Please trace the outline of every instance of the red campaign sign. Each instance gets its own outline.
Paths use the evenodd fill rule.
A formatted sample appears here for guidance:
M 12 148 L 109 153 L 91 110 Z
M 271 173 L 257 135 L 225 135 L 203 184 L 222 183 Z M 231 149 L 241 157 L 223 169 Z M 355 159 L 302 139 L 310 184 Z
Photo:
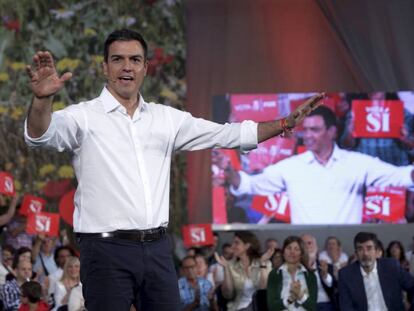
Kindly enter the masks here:
M 21 207 L 19 211 L 21 215 L 27 216 L 31 213 L 37 213 L 42 212 L 46 204 L 46 200 L 45 199 L 28 194 L 25 194 L 22 201 Z
M 373 187 L 369 187 L 366 193 L 363 212 L 363 222 L 370 222 L 371 219 L 382 220 L 389 223 L 395 223 L 405 218 L 406 196 L 406 188 L 402 187 L 387 187 L 383 188 Z
M 26 232 L 29 234 L 38 234 L 42 233 L 48 236 L 59 236 L 59 214 L 42 212 L 40 213 L 32 213 L 28 215 L 27 221 Z
M 186 247 L 200 246 L 213 245 L 214 241 L 213 233 L 211 224 L 197 224 L 195 225 L 189 225 L 183 226 L 182 230 L 184 245 Z
M 304 145 L 301 145 L 297 146 L 297 151 L 296 149 L 297 154 L 299 154 L 303 153 L 307 151 L 307 147 Z
M 213 223 L 216 224 L 226 224 L 227 222 L 226 198 L 225 191 L 225 190 L 223 186 L 213 186 L 212 189 L 212 195 L 213 201 L 212 199 L 213 213 Z
M 10 173 L 6 172 L 0 172 L 0 194 L 8 195 L 9 196 L 13 196 L 15 193 L 15 189 L 13 176 Z
M 59 213 L 61 217 L 64 221 L 72 226 L 73 226 L 73 222 L 74 204 L 74 197 L 76 190 L 72 190 L 63 195 L 59 202 Z
M 398 100 L 354 100 L 352 103 L 352 111 L 354 120 L 353 133 L 352 133 L 354 137 L 376 138 L 401 138 L 401 130 L 404 123 L 404 111 L 403 102 Z
M 275 137 L 259 144 L 257 148 L 249 152 L 247 156 L 249 160 L 249 172 L 262 171 L 266 167 L 270 165 L 278 162 L 293 155 L 296 143 L 296 138 L 287 138 Z
M 252 207 L 253 209 L 267 216 L 272 216 L 276 219 L 280 220 L 287 223 L 290 223 L 290 207 L 288 198 L 287 193 L 283 192 L 272 195 L 266 196 L 253 196 Z
M 246 120 L 252 120 L 257 122 L 261 122 L 265 121 L 274 120 L 279 116 L 279 112 L 276 94 L 258 94 L 254 95 L 230 95 L 231 115 L 232 113 L 231 122 L 238 122 Z

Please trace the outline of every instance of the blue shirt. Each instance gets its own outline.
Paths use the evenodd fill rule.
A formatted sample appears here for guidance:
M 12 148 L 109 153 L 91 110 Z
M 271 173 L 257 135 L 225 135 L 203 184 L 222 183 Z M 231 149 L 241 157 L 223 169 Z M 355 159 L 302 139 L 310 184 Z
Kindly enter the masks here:
M 184 276 L 178 280 L 180 296 L 182 307 L 182 309 L 193 302 L 195 298 L 195 290 Z M 210 302 L 209 304 L 208 293 L 212 288 L 212 284 L 207 279 L 203 278 L 197 278 L 198 286 L 200 290 L 200 303 L 198 307 L 193 310 L 200 311 L 204 311 L 209 310 Z

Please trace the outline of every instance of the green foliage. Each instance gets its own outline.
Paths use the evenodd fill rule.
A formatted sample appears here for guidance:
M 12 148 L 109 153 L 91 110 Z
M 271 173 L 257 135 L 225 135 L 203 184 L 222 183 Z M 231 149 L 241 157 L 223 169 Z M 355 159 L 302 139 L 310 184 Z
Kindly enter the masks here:
M 2 151 L 0 155 L 0 169 L 10 171 L 15 177 L 19 191 L 23 193 L 27 192 L 42 195 L 42 185 L 50 180 L 58 180 L 68 174 L 67 167 L 70 162 L 70 155 L 42 150 L 28 150 L 23 141 L 23 124 L 26 112 L 31 100 L 31 92 L 28 79 L 25 73 L 25 66 L 30 63 L 35 52 L 39 50 L 48 50 L 52 52 L 59 72 L 71 71 L 74 77 L 55 98 L 54 109 L 61 109 L 65 106 L 95 97 L 99 94 L 105 82 L 102 76 L 101 67 L 104 41 L 107 35 L 115 29 L 130 28 L 138 31 L 146 38 L 150 48 L 150 70 L 141 92 L 146 99 L 183 109 L 185 90 L 185 73 L 184 8 L 181 0 L 146 0 L 100 1 L 96 0 L 82 1 L 67 0 L 63 1 L 38 0 L 34 1 L 24 0 L 0 0 L 0 147 Z M 175 231 L 179 230 L 179 225 L 186 220 L 183 211 L 185 204 L 185 185 L 183 181 L 185 161 L 182 155 L 178 155 L 173 161 L 172 182 L 172 215 L 178 216 L 171 219 Z M 51 204 L 49 209 L 55 209 L 57 204 Z

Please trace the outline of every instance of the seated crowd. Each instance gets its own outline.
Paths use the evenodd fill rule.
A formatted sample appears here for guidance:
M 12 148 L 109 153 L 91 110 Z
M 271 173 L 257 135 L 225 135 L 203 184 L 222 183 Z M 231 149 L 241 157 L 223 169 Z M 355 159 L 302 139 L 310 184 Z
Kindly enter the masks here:
M 277 240 L 269 238 L 265 243 L 265 251 L 261 253 L 259 239 L 250 231 L 236 231 L 232 244 L 224 243 L 219 255 L 215 246 L 188 249 L 185 257 L 181 260 L 179 286 L 182 305 L 182 310 L 226 310 L 231 311 L 272 310 L 414 310 L 413 298 L 414 290 L 414 255 L 414 242 L 410 251 L 405 252 L 402 243 L 398 241 L 391 241 L 385 251 L 382 243 L 373 232 L 359 232 L 354 239 L 354 254 L 346 254 L 342 249 L 340 240 L 332 236 L 325 239 L 324 250 L 319 251 L 317 238 L 309 234 L 287 237 L 280 248 Z

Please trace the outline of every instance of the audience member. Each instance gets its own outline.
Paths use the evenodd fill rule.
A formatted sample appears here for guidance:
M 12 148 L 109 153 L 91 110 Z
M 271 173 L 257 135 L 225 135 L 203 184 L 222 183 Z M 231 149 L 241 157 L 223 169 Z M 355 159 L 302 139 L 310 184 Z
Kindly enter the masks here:
M 267 302 L 269 310 L 316 310 L 317 294 L 317 281 L 314 273 L 307 268 L 307 258 L 304 244 L 301 238 L 296 236 L 291 236 L 285 239 L 282 250 L 284 260 L 284 264 L 277 269 L 273 269 L 269 275 L 267 290 Z
M 198 254 L 194 256 L 194 258 L 196 262 L 196 273 L 197 277 L 204 278 L 208 280 L 212 285 L 213 287 L 215 286 L 215 282 L 214 278 L 213 273 L 209 271 L 209 268 L 206 257 L 200 254 Z
M 37 282 L 33 281 L 29 281 L 22 284 L 21 289 L 21 304 L 18 311 L 48 311 L 49 309 L 48 304 L 41 300 L 42 294 L 42 289 L 41 285 Z
M 410 272 L 413 276 L 414 274 L 414 237 L 413 235 L 411 244 L 410 248 L 412 248 L 406 252 L 406 259 L 408 260 L 410 267 Z
M 33 253 L 33 257 L 35 261 L 34 265 L 33 270 L 38 273 L 40 277 L 40 283 L 43 284 L 46 276 L 47 277 L 58 269 L 54 258 L 54 251 L 56 242 L 56 238 L 43 235 L 44 234 L 39 234 L 36 238 L 32 249 Z
M 277 248 L 274 252 L 271 258 L 272 268 L 274 269 L 278 269 L 283 263 L 283 253 L 281 249 Z
M 17 205 L 19 198 L 17 194 L 12 197 L 10 202 L 7 208 L 6 213 L 0 215 L 0 226 L 3 226 L 10 222 L 15 213 Z M 1 194 L 0 195 L 0 206 L 2 207 L 7 205 L 5 197 Z
M 54 259 L 57 266 L 57 270 L 49 275 L 48 280 L 48 291 L 49 303 L 51 307 L 55 307 L 55 302 L 54 298 L 55 294 L 54 291 L 56 282 L 62 278 L 63 274 L 63 269 L 68 258 L 72 256 L 76 258 L 76 254 L 72 247 L 66 245 L 60 246 L 55 249 L 54 255 Z
M 348 263 L 348 255 L 342 251 L 341 243 L 338 238 L 331 236 L 326 239 L 325 244 L 325 250 L 319 254 L 319 259 L 333 265 L 334 269 L 335 276 L 337 276 L 337 272 Z
M 4 245 L 2 248 L 2 259 L 0 267 L 0 286 L 4 285 L 6 280 L 6 276 L 11 273 L 13 273 L 13 267 L 12 269 L 14 258 L 15 249 L 10 245 Z
M 402 267 L 408 271 L 409 271 L 409 262 L 406 260 L 404 247 L 400 241 L 391 241 L 388 246 L 386 252 L 386 257 L 395 259 L 400 263 Z
M 72 257 L 67 258 L 66 262 L 63 269 L 63 274 L 61 279 L 55 283 L 55 288 L 54 292 L 55 298 L 55 308 L 52 310 L 57 311 L 61 307 L 67 305 L 72 291 L 75 287 L 80 286 L 80 263 L 79 258 L 70 256 Z
M 274 238 L 267 238 L 265 242 L 265 248 L 266 250 L 270 249 L 274 249 L 274 250 L 279 248 L 278 240 Z
M 385 258 L 377 258 L 377 237 L 374 233 L 366 232 L 359 232 L 354 239 L 354 243 L 355 253 L 358 260 L 354 263 L 342 268 L 339 272 L 339 301 L 341 310 L 369 311 L 386 310 L 405 310 L 402 294 L 402 289 L 412 294 L 414 291 L 414 278 L 405 270 L 401 266 L 398 262 L 393 259 Z
M 73 288 L 69 297 L 68 306 L 68 311 L 87 311 L 85 308 L 85 300 L 82 293 L 82 288 L 81 283 L 80 285 Z M 136 311 L 136 310 L 132 304 L 130 311 Z
M 15 267 L 15 278 L 10 279 L 6 281 L 4 285 L 1 289 L 1 295 L 3 302 L 5 311 L 17 311 L 21 302 L 20 297 L 21 292 L 19 287 L 25 282 L 30 281 L 32 274 L 32 265 L 30 261 L 26 260 L 20 260 Z
M 337 304 L 337 281 L 334 275 L 334 267 L 326 261 L 318 259 L 318 249 L 317 242 L 315 237 L 309 234 L 303 234 L 301 237 L 304 243 L 305 249 L 307 253 L 308 259 L 308 266 L 315 274 L 317 282 L 317 311 L 335 311 Z
M 197 276 L 197 267 L 195 258 L 191 256 L 186 256 L 181 263 L 182 272 L 183 276 L 178 281 L 181 302 L 182 304 L 182 310 L 188 311 L 197 310 L 195 311 L 210 310 L 218 310 L 214 301 L 214 292 L 212 284 L 205 278 Z
M 222 293 L 224 298 L 230 300 L 227 305 L 227 311 L 246 310 L 251 310 L 252 306 L 252 299 L 254 292 L 258 289 L 262 289 L 266 288 L 268 275 L 271 269 L 271 264 L 270 259 L 274 250 L 267 250 L 261 257 L 260 244 L 256 236 L 252 233 L 248 231 L 236 231 L 232 246 L 234 258 L 229 261 L 216 253 L 216 261 L 224 267 L 224 279 L 221 288 Z
M 384 258 L 385 256 L 385 251 L 382 241 L 378 239 L 377 242 L 377 258 Z M 348 259 L 348 263 L 349 265 L 349 261 Z M 355 256 L 354 253 L 353 255 Z
M 26 229 L 27 217 L 23 216 L 18 213 L 17 212 L 7 225 L 5 232 L 5 240 L 6 244 L 13 246 L 16 250 L 22 247 L 25 247 L 31 249 L 33 242 L 33 235 L 26 233 Z

